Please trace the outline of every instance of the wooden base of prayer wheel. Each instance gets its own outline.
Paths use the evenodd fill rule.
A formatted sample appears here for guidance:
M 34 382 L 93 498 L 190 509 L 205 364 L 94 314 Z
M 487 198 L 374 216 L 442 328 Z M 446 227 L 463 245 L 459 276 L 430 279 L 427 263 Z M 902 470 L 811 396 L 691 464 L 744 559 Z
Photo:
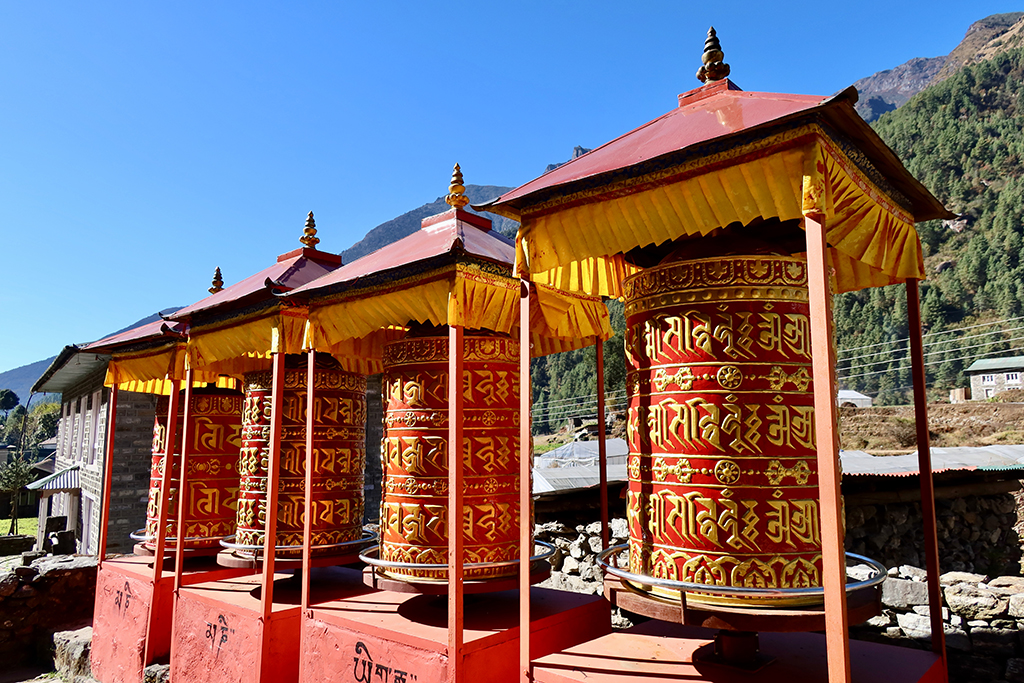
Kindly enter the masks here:
M 236 537 L 230 546 L 241 555 L 260 556 L 265 537 L 267 476 L 270 457 L 276 457 L 280 471 L 276 545 L 278 557 L 293 557 L 301 554 L 305 514 L 305 494 L 307 373 L 305 356 L 288 356 L 284 375 L 281 448 L 278 453 L 270 454 L 270 437 L 272 414 L 272 377 L 270 371 L 245 374 L 245 402 L 242 424 L 242 445 L 239 467 L 241 472 Z M 315 370 L 315 443 L 312 480 L 312 552 L 319 556 L 351 551 L 350 543 L 362 537 L 366 405 L 364 376 L 343 371 L 332 357 L 319 353 Z
M 422 336 L 389 343 L 384 350 L 385 425 L 382 452 L 385 483 L 381 508 L 380 564 L 388 577 L 446 581 L 448 498 L 448 337 Z M 518 571 L 519 464 L 519 370 L 518 343 L 507 336 L 466 334 L 464 338 L 463 413 L 464 436 L 463 449 L 465 483 L 463 516 L 465 580 L 514 576 Z M 433 564 L 439 569 L 422 567 Z
M 716 258 L 671 262 L 644 270 L 624 280 L 629 403 L 628 506 L 630 570 L 636 574 L 714 586 L 779 589 L 821 586 L 821 555 L 806 261 L 788 256 L 725 256 Z M 722 604 L 800 604 L 807 598 L 732 598 L 702 595 L 687 599 Z
M 190 442 L 185 536 L 183 546 L 188 552 L 220 551 L 219 540 L 235 530 L 235 509 L 239 480 L 237 468 L 241 438 L 242 393 L 228 389 L 194 388 L 191 394 L 189 425 Z M 147 510 L 147 522 L 141 546 L 145 550 L 153 551 L 159 523 L 159 504 L 162 487 L 169 398 L 163 396 L 158 400 L 154 434 L 151 478 Z M 185 416 L 184 391 L 179 396 L 178 421 L 169 495 L 166 533 L 168 548 L 173 550 L 176 544 L 180 481 L 181 445 Z

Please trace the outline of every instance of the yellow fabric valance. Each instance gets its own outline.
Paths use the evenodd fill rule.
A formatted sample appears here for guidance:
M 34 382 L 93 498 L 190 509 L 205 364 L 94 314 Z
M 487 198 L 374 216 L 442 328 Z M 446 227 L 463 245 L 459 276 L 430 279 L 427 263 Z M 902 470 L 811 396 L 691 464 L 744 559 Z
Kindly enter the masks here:
M 311 304 L 304 342 L 304 348 L 332 353 L 343 365 L 379 372 L 383 342 L 401 336 L 403 326 L 410 321 L 439 325 L 459 325 L 469 329 L 485 329 L 507 334 L 514 334 L 519 328 L 520 283 L 517 279 L 461 264 L 443 275 L 432 274 L 389 291 L 349 293 L 344 299 Z M 538 286 L 531 300 L 531 355 L 538 356 L 592 345 L 596 336 L 605 341 L 613 335 L 603 301 L 594 297 L 558 291 L 548 286 Z
M 524 212 L 516 244 L 516 273 L 533 281 L 561 289 L 619 298 L 622 279 L 636 270 L 621 255 L 636 247 L 659 244 L 686 236 L 705 235 L 718 228 L 735 223 L 747 224 L 759 217 L 789 220 L 810 216 L 824 220 L 839 292 L 924 277 L 923 258 L 912 215 L 893 201 L 859 170 L 819 127 L 812 125 L 784 133 L 750 147 L 695 160 L 649 179 L 631 179 L 628 186 L 607 188 L 594 196 L 572 197 L 562 205 L 556 200 Z
M 185 380 L 186 342 L 177 342 L 163 346 L 132 352 L 114 353 L 108 365 L 104 383 L 107 387 L 118 386 L 119 390 L 148 394 L 167 395 L 171 393 L 172 380 Z M 221 388 L 233 388 L 236 382 L 232 378 L 219 376 L 216 372 L 195 371 L 193 375 L 194 384 L 200 387 L 212 382 Z
M 187 350 L 187 366 L 197 371 L 203 370 L 232 375 L 262 368 L 275 352 L 294 354 L 303 352 L 303 337 L 307 314 L 304 308 L 279 307 L 269 312 L 250 317 L 197 326 L 190 329 Z

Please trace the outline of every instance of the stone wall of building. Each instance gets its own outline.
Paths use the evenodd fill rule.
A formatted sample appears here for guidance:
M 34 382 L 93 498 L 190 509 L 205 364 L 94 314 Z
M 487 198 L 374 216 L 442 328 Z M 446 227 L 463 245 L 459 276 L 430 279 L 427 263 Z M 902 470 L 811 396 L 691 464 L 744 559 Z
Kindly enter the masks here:
M 367 405 L 366 438 L 366 465 L 364 479 L 365 501 L 364 523 L 374 523 L 379 520 L 382 489 L 381 443 L 383 436 L 383 421 L 384 417 L 382 391 L 382 375 L 378 374 L 367 377 L 366 401 Z
M 128 534 L 145 527 L 146 510 L 152 461 L 153 426 L 155 418 L 157 397 L 153 395 L 120 391 L 118 397 L 117 416 L 111 489 L 110 522 L 108 528 L 107 553 L 130 553 L 134 545 Z
M 32 661 L 46 663 L 51 655 L 54 632 L 81 625 L 91 620 L 95 596 L 96 564 L 95 558 L 76 556 L 57 556 L 38 560 L 31 564 L 0 575 L 0 668 L 17 666 Z

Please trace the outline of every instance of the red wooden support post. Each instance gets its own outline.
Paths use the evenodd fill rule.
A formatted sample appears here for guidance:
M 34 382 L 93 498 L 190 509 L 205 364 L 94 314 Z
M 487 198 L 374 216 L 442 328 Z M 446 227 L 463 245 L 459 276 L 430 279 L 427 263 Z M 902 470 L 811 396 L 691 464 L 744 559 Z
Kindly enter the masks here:
M 191 399 L 194 381 L 194 371 L 190 368 L 186 371 L 185 402 L 184 422 L 181 442 L 182 446 L 178 492 L 179 503 L 177 521 L 174 587 L 172 598 L 170 651 L 172 660 L 177 649 L 177 623 L 173 617 L 182 583 L 185 548 L 186 529 L 188 520 L 186 512 L 188 500 L 188 468 L 191 451 L 192 430 L 190 425 L 191 419 Z M 154 591 L 154 603 L 157 597 Z
M 928 424 L 926 384 L 923 349 L 919 285 L 917 279 L 907 279 L 906 284 L 909 335 L 915 412 L 924 539 L 924 552 L 926 561 L 932 650 L 942 658 L 944 676 L 948 676 L 942 614 L 942 595 L 939 580 L 940 573 L 935 512 L 934 486 L 930 453 L 930 438 Z
M 180 380 L 174 379 L 171 383 L 166 431 L 165 436 L 163 470 L 161 484 L 161 492 L 158 508 L 157 534 L 153 568 L 153 596 L 150 602 L 144 650 L 144 665 L 152 664 L 152 648 L 155 643 L 152 634 L 159 611 L 158 603 L 159 589 L 164 567 L 164 559 L 171 479 L 173 469 L 174 449 L 177 437 L 178 399 L 180 391 Z M 179 490 L 179 505 L 181 497 Z
M 606 440 L 606 415 L 604 377 L 604 365 L 603 342 L 600 337 L 596 337 L 596 367 L 598 428 L 599 476 L 602 548 L 606 549 L 610 546 L 609 529 L 610 516 L 609 509 Z
M 111 487 L 117 410 L 119 386 L 115 384 L 111 387 L 108 405 L 107 428 L 102 495 L 101 519 L 99 534 L 99 543 L 97 547 L 98 559 L 98 566 L 102 566 L 106 553 L 109 520 L 110 516 L 109 511 L 111 499 Z
M 822 543 L 824 603 L 825 609 L 828 679 L 832 683 L 850 683 L 851 677 L 848 619 L 845 586 L 846 578 L 840 482 L 838 423 L 831 307 L 831 291 L 825 226 L 823 221 L 806 216 L 805 225 L 807 248 L 809 298 L 818 477 L 820 498 L 820 523 Z
M 519 626 L 520 639 L 519 656 L 519 682 L 528 683 L 531 679 L 530 638 L 531 634 L 530 575 L 530 560 L 533 550 L 533 532 L 531 520 L 532 486 L 532 423 L 531 416 L 532 394 L 530 371 L 530 283 L 522 280 L 520 304 L 520 487 L 519 513 L 520 545 L 519 597 L 520 603 Z
M 257 674 L 254 680 L 262 680 L 265 674 L 273 669 L 274 665 L 271 655 L 269 622 L 273 609 L 273 585 L 275 561 L 277 514 L 279 494 L 280 456 L 285 367 L 285 353 L 273 353 L 271 402 L 272 406 L 271 428 L 267 472 L 267 485 L 263 561 L 263 573 L 261 587 L 261 619 L 262 625 L 260 654 L 257 663 Z
M 464 613 L 463 576 L 463 531 L 464 521 L 463 498 L 464 474 L 463 435 L 463 345 L 464 329 L 457 325 L 449 325 L 448 450 L 449 483 L 448 498 L 448 682 L 453 683 L 463 683 L 462 661 Z
M 176 597 L 181 585 L 185 547 L 184 543 L 187 519 L 186 510 L 188 498 L 188 464 L 192 449 L 191 445 L 192 431 L 190 424 L 191 410 L 191 400 L 194 378 L 194 371 L 190 368 L 186 373 L 184 426 L 183 424 L 181 462 L 180 466 L 179 503 L 177 522 L 174 592 Z
M 305 476 L 304 523 L 302 557 L 302 579 L 300 621 L 311 615 L 309 611 L 310 597 L 311 563 L 312 511 L 312 489 L 314 454 L 315 376 L 315 364 L 316 352 L 311 349 L 307 352 L 307 385 L 305 426 L 306 430 L 305 449 Z M 307 662 L 305 657 L 300 657 L 300 681 L 308 680 L 305 671 Z M 305 652 L 303 639 L 306 629 L 302 627 L 300 637 L 300 644 Z

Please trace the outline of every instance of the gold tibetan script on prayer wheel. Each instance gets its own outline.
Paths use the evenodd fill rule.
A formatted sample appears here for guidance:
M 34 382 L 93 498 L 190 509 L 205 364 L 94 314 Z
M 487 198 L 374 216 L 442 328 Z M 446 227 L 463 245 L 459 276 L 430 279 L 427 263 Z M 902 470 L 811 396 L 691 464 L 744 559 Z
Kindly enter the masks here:
M 234 531 L 235 505 L 239 482 L 237 467 L 241 432 L 241 414 L 243 398 L 241 392 L 226 389 L 194 388 L 191 394 L 189 463 L 187 481 L 188 488 L 185 537 L 183 547 L 190 550 L 220 550 L 219 540 Z M 148 502 L 145 546 L 154 549 L 159 521 L 159 503 L 163 479 L 169 398 L 161 397 L 157 403 L 157 415 L 154 426 L 151 479 Z M 169 495 L 166 534 L 168 539 L 176 539 L 181 473 L 181 442 L 185 418 L 184 391 L 179 393 L 179 409 Z M 168 548 L 173 548 L 176 540 L 169 540 Z
M 385 430 L 382 452 L 385 481 L 381 511 L 381 559 L 411 564 L 438 564 L 439 570 L 389 568 L 385 571 L 393 576 L 429 580 L 446 580 L 448 497 L 448 337 L 413 337 L 390 343 L 384 349 Z M 518 342 L 506 336 L 470 336 L 464 336 L 463 414 L 464 501 L 463 520 L 465 563 L 505 563 L 518 559 L 519 478 L 518 474 L 519 424 L 518 400 L 519 386 Z M 517 565 L 465 569 L 465 579 L 481 579 L 516 575 Z
M 649 576 L 722 587 L 797 588 L 821 586 L 821 555 L 806 261 L 788 256 L 730 256 L 672 262 L 647 269 L 624 280 L 629 402 L 628 506 L 630 571 Z M 726 599 L 693 595 L 692 599 L 720 602 Z
M 343 371 L 333 358 L 320 353 L 315 367 L 314 442 L 312 485 L 312 547 L 315 554 L 332 554 L 328 546 L 360 539 L 362 532 L 365 457 L 366 381 L 364 376 Z M 277 455 L 280 471 L 276 546 L 291 546 L 294 550 L 277 551 L 280 557 L 296 557 L 301 551 L 305 513 L 305 495 L 307 376 L 305 356 L 288 356 L 284 375 L 281 448 Z M 265 538 L 267 483 L 272 413 L 271 372 L 246 373 L 244 381 L 245 399 L 239 469 L 242 476 L 237 515 L 236 543 L 245 546 L 262 546 Z

